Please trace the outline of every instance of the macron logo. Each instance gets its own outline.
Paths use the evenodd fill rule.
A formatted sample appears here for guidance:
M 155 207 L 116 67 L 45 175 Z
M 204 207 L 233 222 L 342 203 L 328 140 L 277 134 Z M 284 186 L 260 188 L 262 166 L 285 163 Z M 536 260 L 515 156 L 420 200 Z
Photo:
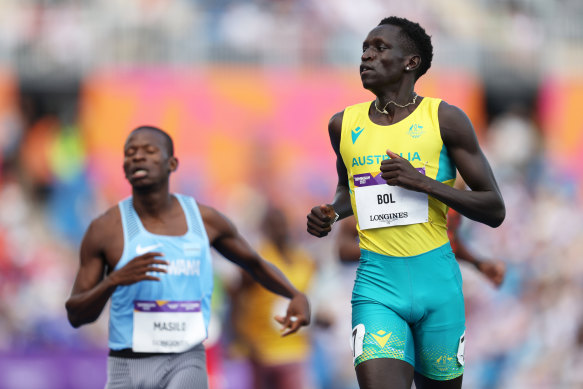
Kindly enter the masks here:
M 353 129 L 352 132 L 352 143 L 354 144 L 361 133 L 363 132 L 364 128 L 356 127 L 358 128 Z
M 160 243 L 152 245 L 142 247 L 139 243 L 137 247 L 136 248 L 136 254 L 138 255 L 142 255 L 146 253 L 150 252 L 160 247 L 162 247 L 162 244 Z

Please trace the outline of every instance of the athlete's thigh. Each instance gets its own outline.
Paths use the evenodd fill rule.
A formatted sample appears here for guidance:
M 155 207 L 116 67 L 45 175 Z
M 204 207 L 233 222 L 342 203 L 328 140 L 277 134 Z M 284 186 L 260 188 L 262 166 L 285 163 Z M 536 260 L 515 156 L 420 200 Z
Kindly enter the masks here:
M 107 366 L 107 380 L 106 384 L 105 389 L 123 389 L 132 387 L 132 382 L 130 374 L 129 360 L 124 358 L 108 357 Z
M 351 336 L 351 346 L 353 353 L 355 367 L 364 362 L 374 359 L 396 359 L 404 361 L 414 367 L 415 361 L 413 335 L 408 323 L 398 314 L 386 306 L 377 302 L 372 301 L 366 302 L 361 301 L 357 304 L 353 304 L 352 311 L 352 322 L 353 328 Z
M 448 250 L 443 250 L 443 254 L 439 254 L 423 265 L 425 271 L 418 270 L 416 280 L 418 284 L 416 301 L 424 307 L 424 316 L 412 328 L 413 335 L 415 340 L 415 371 L 431 380 L 446 381 L 454 379 L 462 375 L 464 370 L 465 318 L 461 279 L 458 265 L 452 253 Z
M 422 375 L 416 372 L 414 376 L 414 380 L 416 389 L 462 389 L 462 383 L 463 375 L 453 379 L 444 381 L 433 380 Z
M 168 389 L 178 389 L 187 388 L 206 389 L 209 387 L 208 382 L 208 376 L 206 366 L 206 355 L 204 347 L 201 344 L 196 347 L 184 353 L 178 354 L 173 359 L 169 361 L 166 367 L 168 369 L 167 382 L 164 387 Z
M 111 357 L 108 357 L 108 367 L 106 389 L 124 389 L 131 388 L 152 389 L 160 387 L 160 383 L 163 382 L 165 374 L 164 363 L 164 357 L 156 356 L 141 358 L 131 358 Z
M 352 345 L 356 373 L 360 388 L 375 389 L 410 389 L 413 381 L 414 365 L 414 354 L 413 337 L 408 324 L 401 316 L 384 305 L 372 301 L 365 303 L 361 301 L 357 304 L 353 304 L 353 320 Z
M 402 360 L 387 358 L 377 358 L 368 360 L 359 364 L 356 368 L 356 374 L 360 389 L 410 389 L 412 385 L 414 374 L 414 369 L 412 365 Z
M 447 381 L 458 377 L 462 375 L 464 371 L 464 361 L 465 327 L 463 323 L 438 329 L 432 328 L 426 329 L 414 328 L 415 346 L 415 371 L 420 374 L 430 379 L 440 381 Z

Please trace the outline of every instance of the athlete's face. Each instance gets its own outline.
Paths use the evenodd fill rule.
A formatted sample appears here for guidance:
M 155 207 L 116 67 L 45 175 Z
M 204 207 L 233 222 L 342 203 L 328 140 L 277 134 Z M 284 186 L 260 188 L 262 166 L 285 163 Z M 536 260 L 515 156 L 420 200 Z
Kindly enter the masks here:
M 402 76 L 411 56 L 406 54 L 403 48 L 399 34 L 401 30 L 400 27 L 389 25 L 383 25 L 373 28 L 363 42 L 363 52 L 361 58 L 360 72 L 361 78 L 364 88 L 373 90 L 386 85 L 392 84 L 399 80 Z
M 287 220 L 285 214 L 281 210 L 273 208 L 274 209 L 269 209 L 263 221 L 263 226 L 264 232 L 268 238 L 272 240 L 275 244 L 283 244 L 287 242 L 289 235 L 289 230 Z
M 158 132 L 146 129 L 142 129 L 132 132 L 127 139 L 124 148 L 124 161 L 123 166 L 125 175 L 133 188 L 144 187 L 150 187 L 167 181 L 170 173 L 176 169 L 177 161 L 174 157 L 169 155 L 169 150 L 166 138 Z

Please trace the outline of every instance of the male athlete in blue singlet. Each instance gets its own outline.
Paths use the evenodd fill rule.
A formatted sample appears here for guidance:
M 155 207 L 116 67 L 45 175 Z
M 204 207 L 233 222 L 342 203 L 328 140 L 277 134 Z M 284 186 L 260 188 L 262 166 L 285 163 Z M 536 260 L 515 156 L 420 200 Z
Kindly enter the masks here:
M 111 298 L 107 389 L 145 388 L 208 388 L 205 353 L 202 341 L 207 337 L 212 289 L 212 265 L 209 251 L 212 246 L 226 258 L 240 266 L 268 290 L 291 299 L 284 316 L 275 317 L 282 326 L 282 335 L 292 334 L 310 321 L 309 305 L 305 295 L 299 292 L 276 267 L 261 258 L 248 244 L 229 220 L 213 208 L 197 203 L 192 197 L 169 193 L 169 176 L 178 166 L 170 136 L 157 127 L 138 127 L 128 135 L 124 148 L 124 173 L 132 187 L 132 196 L 122 201 L 92 222 L 82 242 L 79 268 L 70 297 L 66 303 L 69 321 L 75 327 L 95 321 L 101 313 L 107 301 Z
M 361 388 L 411 388 L 414 379 L 417 388 L 460 388 L 462 384 L 465 338 L 465 316 L 460 272 L 449 243 L 446 223 L 448 206 L 469 218 L 496 228 L 505 218 L 505 206 L 490 167 L 480 148 L 471 122 L 461 110 L 439 99 L 419 96 L 415 91 L 415 83 L 430 67 L 433 54 L 431 39 L 420 25 L 399 17 L 388 17 L 371 30 L 363 43 L 360 71 L 362 85 L 376 96 L 375 100 L 348 107 L 331 118 L 329 128 L 331 143 L 336 155 L 338 182 L 333 203 L 314 207 L 308 216 L 307 231 L 318 237 L 327 236 L 335 220 L 354 214 L 357 221 L 361 255 L 352 296 L 352 334 L 351 342 L 358 381 Z M 454 189 L 456 168 L 471 190 Z

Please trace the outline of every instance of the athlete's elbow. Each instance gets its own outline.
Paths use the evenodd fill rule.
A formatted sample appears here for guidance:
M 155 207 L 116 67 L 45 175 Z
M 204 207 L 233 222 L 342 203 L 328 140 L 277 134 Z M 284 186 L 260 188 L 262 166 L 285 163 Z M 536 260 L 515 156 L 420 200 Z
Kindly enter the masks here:
M 80 328 L 83 323 L 81 321 L 77 320 L 69 315 L 68 314 L 68 318 L 70 325 L 74 328 Z
M 491 227 L 496 228 L 500 226 L 503 222 L 505 218 L 506 214 L 506 211 L 504 206 L 503 206 L 498 209 L 490 213 L 490 219 L 488 223 L 487 224 Z
M 69 313 L 67 316 L 69 322 L 73 328 L 78 328 L 82 326 L 83 325 L 88 324 L 94 322 L 98 318 L 87 318 L 73 315 Z
M 82 325 L 84 324 L 80 319 L 79 317 L 74 314 L 67 308 L 67 318 L 70 324 L 73 328 L 78 328 Z
M 88 320 L 79 313 L 79 311 L 70 299 L 66 302 L 65 306 L 67 313 L 67 318 L 69 322 L 73 328 L 78 328 L 83 325 L 91 322 L 96 319 Z

